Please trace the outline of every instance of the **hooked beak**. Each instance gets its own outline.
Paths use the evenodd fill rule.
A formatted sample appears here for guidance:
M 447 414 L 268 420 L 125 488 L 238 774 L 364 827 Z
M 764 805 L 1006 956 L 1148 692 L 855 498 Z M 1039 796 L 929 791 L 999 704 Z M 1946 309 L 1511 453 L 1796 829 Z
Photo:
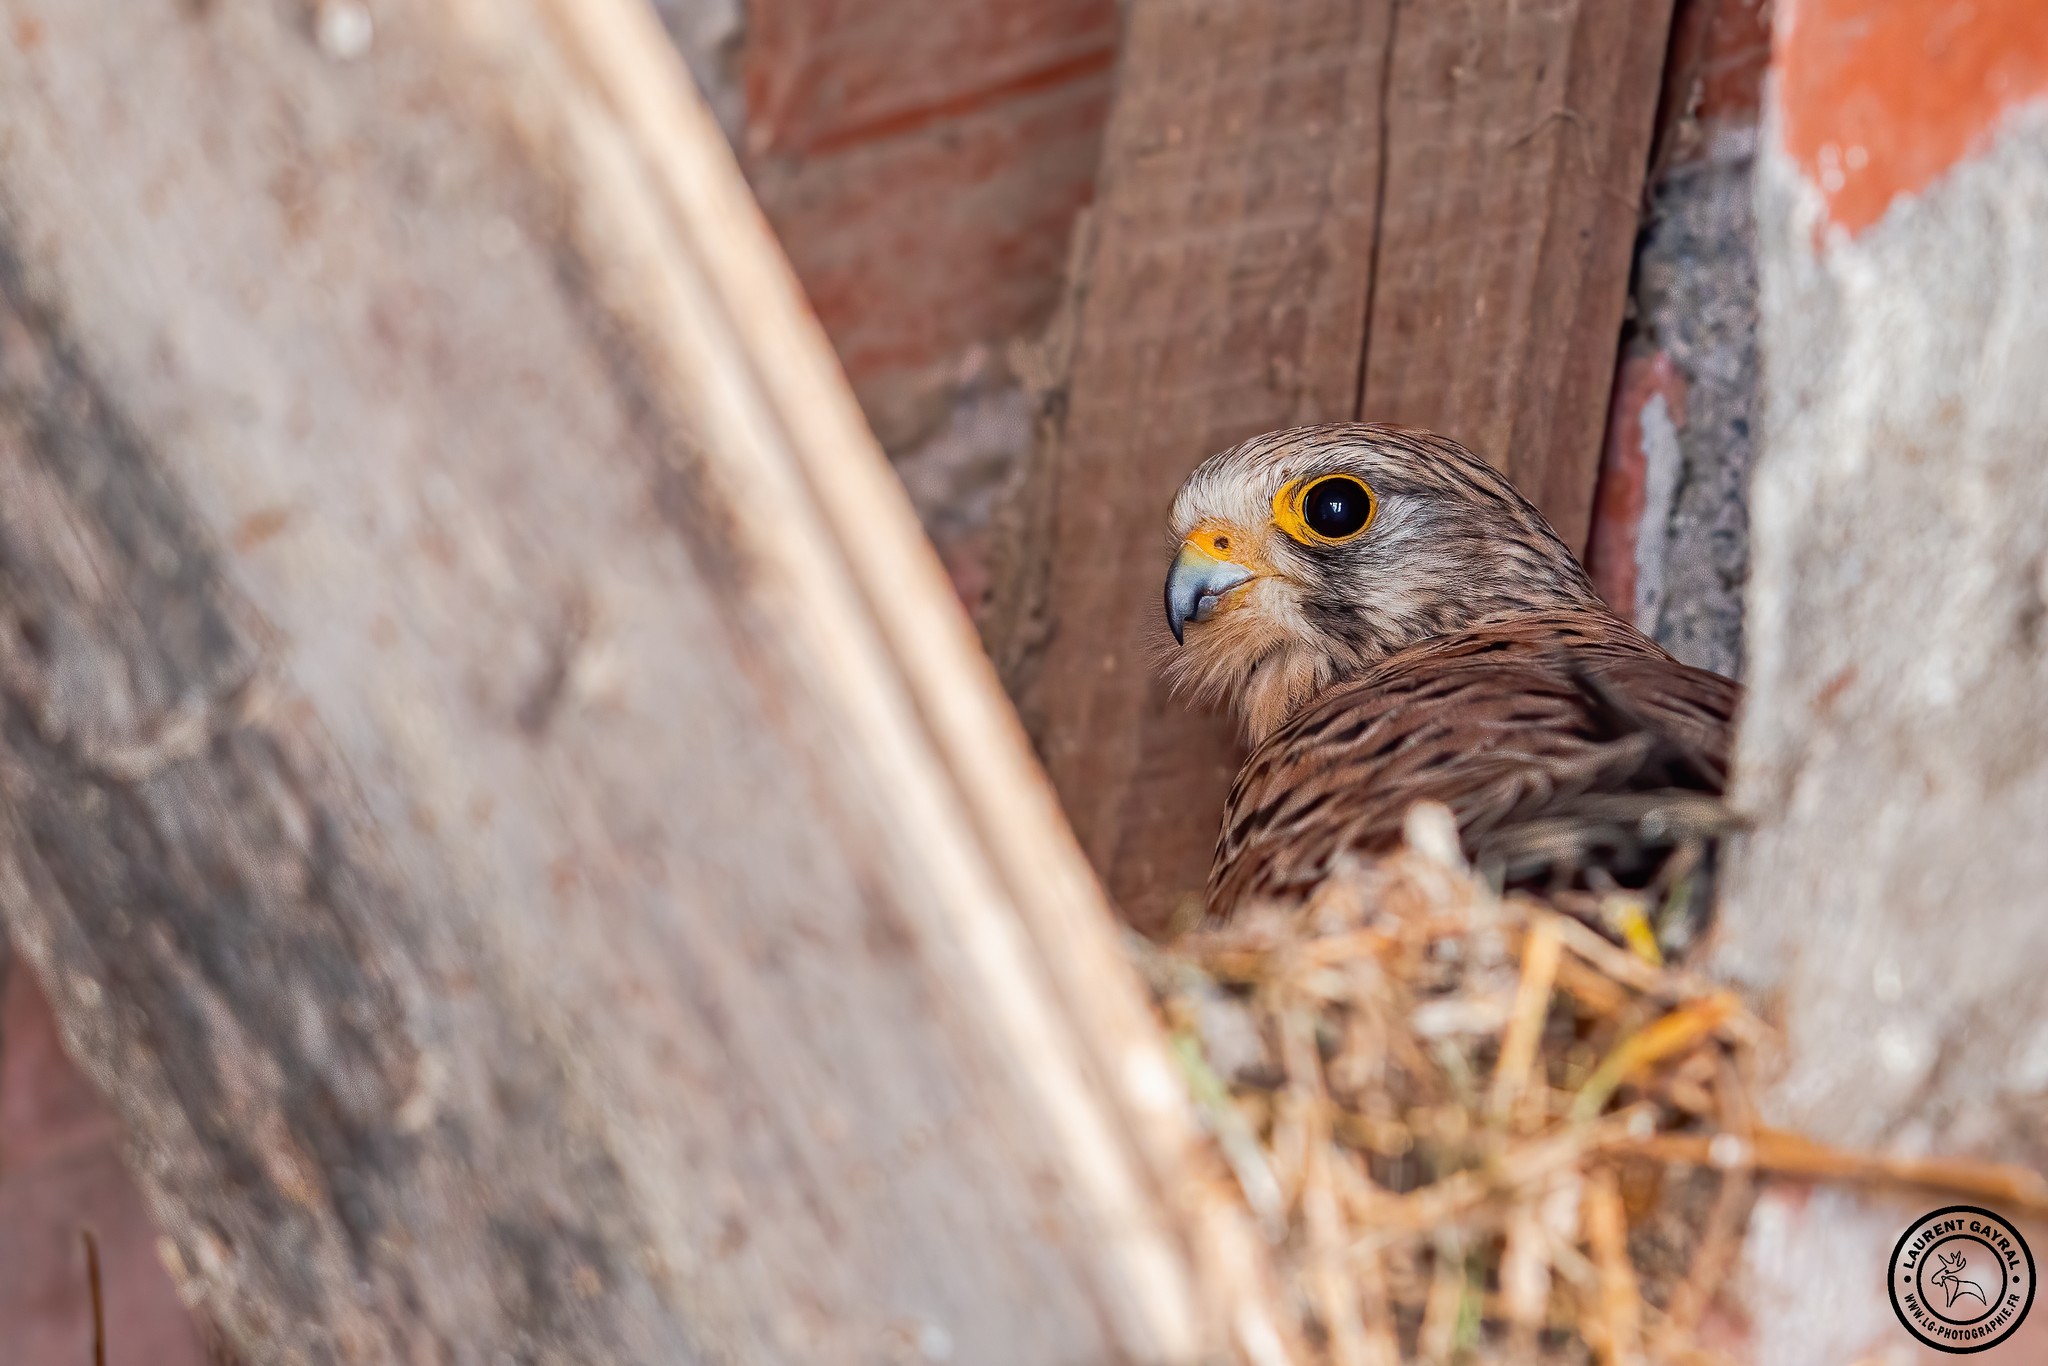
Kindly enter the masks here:
M 1165 584 L 1164 599 L 1167 621 L 1177 643 L 1184 644 L 1184 624 L 1188 621 L 1206 621 L 1223 595 L 1254 578 L 1252 572 L 1242 566 L 1209 553 L 1192 539 L 1183 544 L 1172 565 Z

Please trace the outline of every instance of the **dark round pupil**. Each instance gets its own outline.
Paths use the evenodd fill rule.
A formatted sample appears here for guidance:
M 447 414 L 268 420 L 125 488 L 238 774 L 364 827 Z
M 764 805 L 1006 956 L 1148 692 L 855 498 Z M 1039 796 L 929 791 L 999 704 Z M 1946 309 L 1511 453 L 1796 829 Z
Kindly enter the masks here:
M 1331 539 L 1340 539 L 1357 533 L 1366 523 L 1370 510 L 1370 497 L 1364 487 L 1354 479 L 1340 477 L 1323 480 L 1312 487 L 1305 502 L 1304 514 L 1307 525 L 1319 535 Z

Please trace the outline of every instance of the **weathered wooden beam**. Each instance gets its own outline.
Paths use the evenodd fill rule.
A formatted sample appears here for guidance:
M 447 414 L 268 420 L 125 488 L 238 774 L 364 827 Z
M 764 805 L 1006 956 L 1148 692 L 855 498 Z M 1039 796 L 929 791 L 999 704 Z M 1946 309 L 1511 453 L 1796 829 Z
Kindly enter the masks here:
M 69 1046 L 120 1108 L 177 1277 L 248 1361 L 1196 1361 L 1273 1331 L 1257 1251 L 1207 1178 L 1179 1088 L 1088 869 L 733 165 L 649 13 L 621 0 L 526 0 L 385 8 L 230 0 L 150 7 L 0 2 L 0 451 L 0 914 L 52 997 Z
M 1157 606 L 1164 510 L 1182 478 L 1202 456 L 1262 429 L 1360 416 L 1428 425 L 1461 437 L 1511 472 L 1575 540 L 1587 528 L 1669 14 L 1668 0 L 1487 0 L 1454 6 L 1351 0 L 1134 0 L 1089 244 L 1076 267 L 1070 342 L 1051 401 L 1053 431 L 1021 495 L 989 629 L 994 650 L 1085 846 L 1127 916 L 1157 927 L 1198 888 L 1237 753 L 1221 721 L 1189 716 L 1154 684 L 1153 653 L 1168 644 Z
M 1588 531 L 1670 20 L 1671 0 L 1494 0 L 1468 5 L 1408 4 L 1399 8 L 1386 102 L 1386 162 L 1360 415 L 1449 432 L 1509 474 L 1575 548 Z
M 1133 5 L 1091 230 L 1093 249 L 1076 254 L 1074 330 L 1059 423 L 1030 473 L 999 575 L 991 642 L 1083 844 L 1128 917 L 1156 927 L 1201 883 L 1221 802 L 1240 756 L 1224 725 L 1175 705 L 1154 680 L 1164 511 L 1181 479 L 1203 455 L 1265 428 L 1352 415 L 1369 287 L 1383 72 L 1392 0 L 1141 0 Z

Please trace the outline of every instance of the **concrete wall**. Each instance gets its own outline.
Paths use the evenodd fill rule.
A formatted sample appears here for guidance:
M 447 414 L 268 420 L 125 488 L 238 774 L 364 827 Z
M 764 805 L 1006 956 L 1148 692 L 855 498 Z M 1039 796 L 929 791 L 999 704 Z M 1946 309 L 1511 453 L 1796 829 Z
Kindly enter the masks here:
M 1623 347 L 1588 559 L 1596 582 L 1608 600 L 1684 661 L 1729 674 L 1741 673 L 1743 594 L 1748 568 L 1747 484 L 1759 427 L 1756 246 L 1752 199 L 1762 74 L 1769 57 L 1770 0 L 1686 0 L 1677 13 L 1651 192 L 1632 285 L 1632 319 Z
M 1759 827 L 1730 875 L 1720 960 L 1771 1004 L 1787 1029 L 1791 1062 L 1769 1097 L 1767 1118 L 1828 1141 L 1907 1153 L 1959 1153 L 2048 1166 L 2048 610 L 2048 26 L 2037 0 L 1792 0 L 1779 17 L 1775 104 L 1761 145 L 1758 214 L 1767 428 L 1753 492 L 1749 704 L 1740 739 L 1737 798 Z M 1748 1249 L 1754 1360 L 1763 1365 L 1914 1358 L 1886 1303 L 1884 1261 L 1902 1227 L 1941 1202 L 1776 1188 L 1759 1204 Z M 2032 1345 L 2003 1348 L 1986 1360 L 2048 1360 L 2047 1314 L 2035 1309 Z

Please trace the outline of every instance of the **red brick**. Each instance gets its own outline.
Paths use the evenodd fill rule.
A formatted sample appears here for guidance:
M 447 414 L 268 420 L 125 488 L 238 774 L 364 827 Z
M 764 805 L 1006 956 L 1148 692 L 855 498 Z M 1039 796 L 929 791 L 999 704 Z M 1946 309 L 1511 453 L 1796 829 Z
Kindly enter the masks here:
M 1721 128 L 1754 128 L 1760 116 L 1763 79 L 1770 61 L 1773 0 L 1681 0 L 1674 13 L 1670 49 L 1666 63 L 1664 93 L 1660 101 L 1654 173 L 1694 160 L 1709 152 L 1712 133 Z
M 1668 401 L 1674 422 L 1684 425 L 1686 382 L 1666 354 L 1655 351 L 1626 356 L 1617 375 L 1586 557 L 1587 569 L 1603 599 L 1625 619 L 1635 620 L 1637 580 L 1637 538 L 1644 512 L 1647 457 L 1643 444 L 1643 411 L 1660 394 Z
M 1752 122 L 1759 116 L 1764 78 L 1770 62 L 1773 0 L 1719 0 L 1700 67 L 1701 88 L 1696 114 L 1703 122 L 1728 121 Z
M 31 975 L 18 959 L 12 961 L 6 982 L 0 982 L 0 1173 L 16 1173 L 62 1157 L 66 1152 L 110 1143 L 117 1130 L 99 1095 L 63 1052 L 54 1020 Z
M 155 1232 L 139 1192 L 120 1158 L 118 1127 L 98 1095 L 62 1052 L 54 1019 L 32 978 L 17 961 L 0 991 L 0 1146 L 0 1361 L 9 1366 L 80 1366 L 91 1361 L 92 1315 L 82 1232 L 90 1229 L 97 1240 L 101 1264 L 108 1362 L 113 1366 L 206 1366 L 209 1358 L 201 1336 L 158 1258 Z
M 751 0 L 744 64 L 749 146 L 756 154 L 806 154 L 826 145 L 880 136 L 922 116 L 946 116 L 1105 69 L 1114 46 L 1117 26 L 1114 0 L 951 0 L 937 5 L 910 0 Z
M 112 1144 L 85 1149 L 0 1180 L 0 1359 L 12 1366 L 83 1366 L 91 1361 L 92 1320 L 82 1230 L 92 1229 L 99 1245 L 109 1366 L 205 1366 L 209 1359 L 203 1340 L 157 1257 L 155 1230 Z
M 755 0 L 742 64 L 748 100 L 745 158 L 754 188 L 877 430 L 892 446 L 913 437 L 935 416 L 957 357 L 976 342 L 998 342 L 1039 326 L 1058 297 L 1074 214 L 1091 198 L 1111 91 L 1116 20 L 1113 0 L 957 0 L 939 7 L 902 0 Z
M 918 426 L 917 397 L 932 386 L 932 367 L 947 367 L 973 342 L 1006 338 L 1039 324 L 1058 298 L 1073 216 L 1090 198 L 1110 89 L 1105 75 L 960 117 L 908 136 L 846 148 L 826 158 L 756 165 L 753 176 L 757 193 L 877 429 L 890 441 Z

